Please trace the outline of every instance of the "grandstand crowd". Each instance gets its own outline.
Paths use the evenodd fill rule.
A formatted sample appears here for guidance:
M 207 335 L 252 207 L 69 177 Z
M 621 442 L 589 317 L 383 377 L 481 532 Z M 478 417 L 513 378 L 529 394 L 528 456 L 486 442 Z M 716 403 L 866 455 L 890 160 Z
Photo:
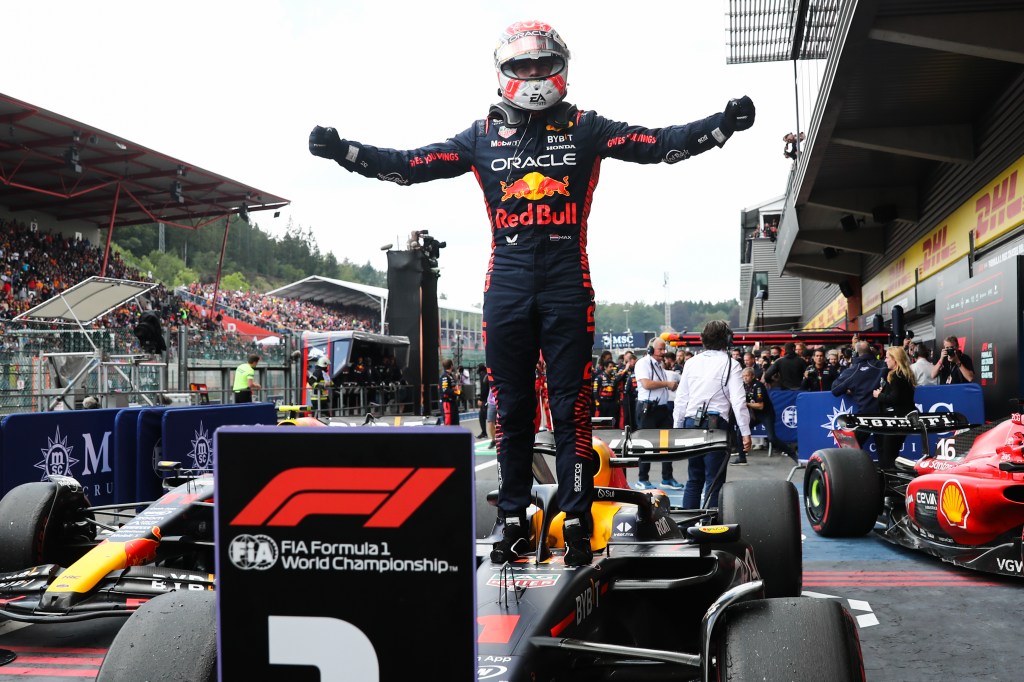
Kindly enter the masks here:
M 372 319 L 372 312 L 364 308 L 330 306 L 263 295 L 254 291 L 218 291 L 216 312 L 211 312 L 215 284 L 198 282 L 171 292 L 160 284 L 145 295 L 101 316 L 89 328 L 116 330 L 131 329 L 144 311 L 151 310 L 157 313 L 174 338 L 183 326 L 192 334 L 190 346 L 201 344 L 201 355 L 244 354 L 253 349 L 253 338 L 236 332 L 230 320 L 235 319 L 280 335 L 306 331 L 355 330 L 380 332 L 380 324 Z M 29 350 L 8 333 L 13 318 L 90 277 L 100 275 L 104 251 L 85 239 L 68 238 L 46 230 L 36 224 L 0 217 L 0 334 L 0 350 Z M 126 264 L 117 251 L 111 251 L 105 277 L 152 282 L 152 273 L 142 273 Z M 40 325 L 33 325 L 34 329 L 47 329 Z

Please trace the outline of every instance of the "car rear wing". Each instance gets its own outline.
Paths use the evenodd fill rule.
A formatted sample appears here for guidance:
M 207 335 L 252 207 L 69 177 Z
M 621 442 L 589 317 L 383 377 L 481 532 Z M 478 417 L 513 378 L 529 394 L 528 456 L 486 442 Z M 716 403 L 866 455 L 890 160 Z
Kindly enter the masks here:
M 906 435 L 919 433 L 923 431 L 938 433 L 970 428 L 976 425 L 970 423 L 966 416 L 957 412 L 919 413 L 915 411 L 904 417 L 889 415 L 859 414 L 861 415 L 847 414 L 837 416 L 835 422 L 838 429 L 852 431 L 858 431 L 884 435 Z
M 642 462 L 657 462 L 681 460 L 713 452 L 729 449 L 729 432 L 724 429 L 692 429 L 643 429 L 633 432 L 625 431 L 622 437 L 609 438 L 607 442 L 611 450 L 620 456 L 612 460 L 612 466 L 632 466 Z

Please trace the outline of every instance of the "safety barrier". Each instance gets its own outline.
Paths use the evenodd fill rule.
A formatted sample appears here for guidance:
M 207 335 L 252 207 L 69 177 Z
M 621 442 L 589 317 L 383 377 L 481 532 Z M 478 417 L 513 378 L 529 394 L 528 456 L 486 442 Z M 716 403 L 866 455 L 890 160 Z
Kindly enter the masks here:
M 156 473 L 155 462 L 162 460 L 180 461 L 185 468 L 213 470 L 213 432 L 222 425 L 274 425 L 277 420 L 276 407 L 270 403 L 251 404 L 80 410 L 11 415 L 0 421 L 0 495 L 22 483 L 42 480 L 49 475 L 70 476 L 82 483 L 92 504 L 109 504 L 153 499 L 159 495 L 161 483 Z

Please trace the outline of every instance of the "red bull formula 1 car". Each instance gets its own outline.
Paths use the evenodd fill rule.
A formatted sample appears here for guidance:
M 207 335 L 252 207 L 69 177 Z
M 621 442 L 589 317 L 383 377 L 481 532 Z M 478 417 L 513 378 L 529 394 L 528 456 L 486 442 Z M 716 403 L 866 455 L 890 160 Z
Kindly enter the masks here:
M 29 483 L 13 488 L 0 501 L 0 618 L 31 623 L 58 623 L 110 617 L 129 618 L 109 649 L 98 678 L 107 682 L 137 680 L 141 671 L 165 671 L 164 680 L 216 681 L 216 663 L 213 516 L 213 476 L 207 472 L 178 470 L 173 463 L 161 463 L 174 486 L 156 502 L 90 507 L 81 487 L 74 479 L 51 475 L 46 482 Z M 174 640 L 174 646 L 153 645 Z
M 816 451 L 809 459 L 804 483 L 805 509 L 809 523 L 818 534 L 831 537 L 863 535 L 871 531 L 887 541 L 939 557 L 945 561 L 971 569 L 1020 578 L 1024 576 L 1024 551 L 1021 546 L 1024 529 L 1024 420 L 1019 413 L 998 424 L 972 427 L 960 413 L 913 414 L 905 418 L 875 415 L 846 415 L 838 417 L 835 435 L 841 447 Z M 906 434 L 909 438 L 922 437 L 924 456 L 915 462 L 897 457 L 895 470 L 881 472 L 868 454 L 856 446 L 855 431 L 883 434 Z M 939 440 L 935 453 L 929 453 L 927 433 L 953 432 L 953 436 Z
M 838 602 L 800 597 L 802 580 L 802 552 L 796 489 L 786 481 L 735 481 L 724 484 L 718 509 L 670 510 L 668 496 L 660 490 L 638 491 L 609 485 L 617 468 L 648 462 L 683 459 L 726 447 L 726 434 L 720 430 L 643 430 L 604 442 L 595 438 L 594 450 L 600 465 L 595 477 L 593 565 L 567 569 L 554 484 L 535 484 L 532 522 L 536 543 L 534 555 L 498 567 L 485 558 L 501 529 L 496 523 L 492 536 L 479 544 L 480 563 L 477 576 L 479 680 L 511 681 L 670 680 L 864 680 L 859 643 L 852 619 Z M 537 453 L 547 453 L 552 445 L 544 440 L 536 445 Z

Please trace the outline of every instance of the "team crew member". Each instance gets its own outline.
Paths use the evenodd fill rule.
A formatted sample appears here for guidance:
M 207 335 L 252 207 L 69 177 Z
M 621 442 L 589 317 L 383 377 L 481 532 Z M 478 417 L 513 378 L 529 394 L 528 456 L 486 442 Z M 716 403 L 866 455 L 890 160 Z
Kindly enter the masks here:
M 444 371 L 440 379 L 440 389 L 442 405 L 443 423 L 447 425 L 459 425 L 459 404 L 461 389 L 460 377 L 455 374 L 453 361 L 447 358 L 442 365 Z
M 329 413 L 330 405 L 330 394 L 331 378 L 328 371 L 329 363 L 327 356 L 321 356 L 317 361 L 313 370 L 307 379 L 307 383 L 310 387 L 312 391 L 312 397 L 311 404 L 316 416 Z
M 262 388 L 255 380 L 255 368 L 261 359 L 260 355 L 254 353 L 249 355 L 247 361 L 241 364 L 236 368 L 233 389 L 235 399 L 235 403 L 251 403 L 253 399 L 253 391 Z
M 834 396 L 850 396 L 854 403 L 855 414 L 876 414 L 879 408 L 877 399 L 872 392 L 880 385 L 879 380 L 886 374 L 886 366 L 874 358 L 868 341 L 858 340 L 856 344 L 857 355 L 853 358 L 850 365 L 840 375 L 833 384 L 831 391 Z M 858 442 L 862 449 L 870 434 L 859 430 L 854 432 Z
M 583 565 L 592 560 L 590 539 L 593 459 L 591 448 L 591 354 L 594 332 L 594 298 L 586 249 L 588 215 L 602 160 L 611 158 L 640 163 L 676 163 L 724 144 L 735 131 L 748 129 L 754 122 L 754 105 L 748 97 L 728 101 L 725 111 L 685 125 L 651 129 L 614 121 L 565 102 L 569 51 L 559 34 L 545 22 L 529 21 L 512 24 L 503 32 L 493 56 L 502 98 L 485 117 L 446 141 L 407 151 L 379 148 L 340 138 L 335 128 L 314 127 L 309 140 L 311 154 L 334 160 L 349 171 L 401 185 L 455 177 L 472 171 L 483 191 L 491 229 L 492 253 L 484 284 L 483 324 L 487 362 L 497 394 L 497 453 L 500 486 L 497 505 L 504 524 L 503 539 L 494 545 L 493 562 L 513 560 L 529 545 L 526 512 L 531 496 L 535 401 L 533 367 L 540 352 L 549 366 L 548 383 L 556 444 L 557 504 L 565 514 L 566 565 Z
M 610 417 L 612 421 L 609 427 L 617 428 L 618 415 L 619 409 L 617 395 L 616 366 L 613 360 L 609 359 L 604 364 L 600 371 L 595 374 L 593 392 L 596 406 L 594 413 L 594 417 Z
M 750 417 L 750 424 L 751 428 L 760 424 L 764 425 L 768 442 L 798 463 L 797 455 L 788 444 L 778 438 L 775 429 L 776 414 L 768 390 L 763 383 L 755 378 L 755 374 L 753 368 L 744 368 L 741 373 L 745 394 L 745 399 Z M 745 453 L 740 453 L 729 464 L 734 465 L 744 465 L 748 464 Z
M 636 363 L 635 370 L 638 391 L 639 429 L 657 429 L 672 428 L 672 414 L 669 404 L 671 396 L 670 392 L 677 388 L 679 382 L 670 380 L 663 366 L 663 359 L 666 343 L 663 339 L 655 338 L 648 350 L 648 354 Z M 661 487 L 678 490 L 683 487 L 674 479 L 672 461 L 664 461 L 662 465 L 662 476 Z M 651 464 L 644 462 L 639 465 L 638 482 L 634 485 L 639 489 L 652 489 L 656 487 L 649 480 Z
M 800 389 L 806 391 L 825 391 L 830 390 L 833 383 L 838 376 L 838 372 L 832 365 L 827 362 L 824 350 L 819 348 L 814 351 L 812 364 L 808 366 L 801 384 Z
M 674 422 L 677 427 L 690 428 L 704 427 L 725 429 L 730 435 L 735 425 L 741 436 L 743 453 L 749 452 L 751 445 L 749 418 L 739 363 L 735 362 L 726 350 L 732 333 L 725 320 L 713 320 L 706 323 L 701 333 L 702 344 L 706 350 L 687 361 L 675 397 Z M 717 507 L 719 492 L 725 481 L 728 454 L 732 447 L 728 444 L 724 450 L 690 458 L 688 462 L 688 477 L 683 496 L 684 509 L 700 508 L 703 496 L 705 508 Z

